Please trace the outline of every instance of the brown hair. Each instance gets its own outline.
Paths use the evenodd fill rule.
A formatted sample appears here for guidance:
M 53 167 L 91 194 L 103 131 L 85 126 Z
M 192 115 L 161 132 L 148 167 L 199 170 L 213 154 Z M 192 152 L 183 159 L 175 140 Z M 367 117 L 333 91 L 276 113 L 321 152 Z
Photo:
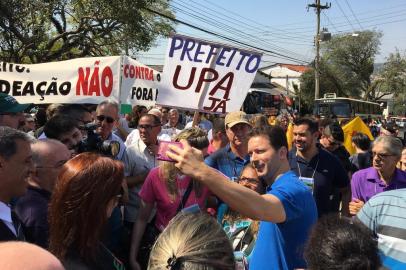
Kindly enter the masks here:
M 94 257 L 103 228 L 107 220 L 107 208 L 109 203 L 114 197 L 120 193 L 122 181 L 124 177 L 123 170 L 123 166 L 121 162 L 93 153 L 82 153 L 69 161 L 64 165 L 60 173 L 51 199 L 49 211 L 50 237 L 50 241 L 49 250 L 57 257 L 62 260 L 64 259 L 68 250 L 73 247 L 77 250 L 81 257 L 90 260 Z

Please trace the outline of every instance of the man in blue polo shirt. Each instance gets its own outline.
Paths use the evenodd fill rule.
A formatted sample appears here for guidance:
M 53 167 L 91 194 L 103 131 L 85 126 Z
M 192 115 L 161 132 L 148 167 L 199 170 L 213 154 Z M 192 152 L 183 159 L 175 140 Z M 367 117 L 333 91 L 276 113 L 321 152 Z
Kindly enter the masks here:
M 293 131 L 295 148 L 289 152 L 289 163 L 292 171 L 294 171 L 301 181 L 302 181 L 312 190 L 316 203 L 319 217 L 332 212 L 339 213 L 339 206 L 335 203 L 334 196 L 337 189 L 344 193 L 349 186 L 349 179 L 348 175 L 343 167 L 337 157 L 328 152 L 317 145 L 318 131 L 318 124 L 310 118 L 300 118 L 295 121 Z M 343 206 L 348 209 L 348 205 Z
M 251 161 L 257 172 L 259 177 L 262 177 L 268 186 L 266 194 L 261 195 L 256 192 L 230 180 L 224 175 L 204 164 L 201 151 L 190 147 L 186 141 L 182 141 L 184 149 L 174 146 L 170 147 L 173 152 L 167 152 L 168 156 L 176 161 L 175 165 L 184 174 L 189 176 L 205 185 L 217 196 L 241 214 L 255 220 L 261 220 L 257 240 L 250 261 L 250 270 L 285 269 L 307 268 L 302 254 L 310 229 L 317 219 L 317 211 L 315 202 L 309 189 L 290 169 L 287 157 L 288 147 L 285 132 L 279 127 L 264 127 L 259 129 L 255 129 L 249 134 L 248 149 Z
M 248 149 L 248 134 L 251 129 L 251 125 L 249 122 L 245 113 L 241 111 L 227 113 L 225 120 L 225 124 L 226 134 L 229 140 L 229 144 L 206 158 L 205 162 L 207 165 L 220 171 L 234 181 L 238 178 L 243 167 L 249 163 Z

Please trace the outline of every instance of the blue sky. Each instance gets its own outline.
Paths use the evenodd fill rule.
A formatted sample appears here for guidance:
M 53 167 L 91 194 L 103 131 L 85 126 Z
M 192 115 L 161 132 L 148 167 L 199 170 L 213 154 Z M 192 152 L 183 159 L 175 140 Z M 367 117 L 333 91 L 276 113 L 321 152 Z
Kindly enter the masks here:
M 316 15 L 312 8 L 307 11 L 307 5 L 315 2 L 308 0 L 210 0 L 171 0 L 170 3 L 179 19 L 197 26 L 242 42 L 284 55 L 282 58 L 269 55 L 264 56 L 262 65 L 269 65 L 276 62 L 293 63 L 290 59 L 294 58 L 296 62 L 310 62 L 314 57 L 314 50 L 313 41 L 316 29 Z M 402 0 L 332 0 L 330 8 L 321 13 L 321 27 L 327 27 L 332 34 L 343 33 L 350 33 L 361 30 L 377 30 L 383 33 L 381 41 L 380 54 L 375 58 L 378 63 L 384 62 L 386 57 L 397 48 L 402 51 L 406 50 L 406 1 Z M 167 43 L 167 39 L 159 39 L 155 47 L 147 52 L 140 52 L 136 58 L 145 64 L 163 64 Z M 214 41 L 231 44 L 222 39 L 179 24 L 175 29 L 178 33 Z M 320 4 L 326 4 L 323 0 Z

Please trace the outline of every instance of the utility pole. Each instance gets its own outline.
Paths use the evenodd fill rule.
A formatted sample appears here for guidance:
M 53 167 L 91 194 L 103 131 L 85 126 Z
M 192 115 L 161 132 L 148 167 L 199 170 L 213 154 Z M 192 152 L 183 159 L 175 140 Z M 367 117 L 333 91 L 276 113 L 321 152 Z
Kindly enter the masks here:
M 331 4 L 327 5 L 320 5 L 320 0 L 315 0 L 315 4 L 309 4 L 307 8 L 311 7 L 316 9 L 317 19 L 317 25 L 315 41 L 316 50 L 315 65 L 315 99 L 319 99 L 320 85 L 320 74 L 319 70 L 320 52 L 320 11 L 323 9 L 327 9 L 331 7 Z

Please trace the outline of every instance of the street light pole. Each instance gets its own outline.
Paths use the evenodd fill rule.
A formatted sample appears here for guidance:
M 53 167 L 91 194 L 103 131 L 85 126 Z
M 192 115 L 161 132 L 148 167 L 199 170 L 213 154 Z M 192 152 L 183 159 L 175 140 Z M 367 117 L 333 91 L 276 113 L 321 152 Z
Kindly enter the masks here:
M 315 68 L 315 99 L 318 99 L 319 97 L 320 85 L 319 67 L 320 55 L 320 0 L 316 0 L 317 9 L 317 25 L 315 41 L 316 49 Z

